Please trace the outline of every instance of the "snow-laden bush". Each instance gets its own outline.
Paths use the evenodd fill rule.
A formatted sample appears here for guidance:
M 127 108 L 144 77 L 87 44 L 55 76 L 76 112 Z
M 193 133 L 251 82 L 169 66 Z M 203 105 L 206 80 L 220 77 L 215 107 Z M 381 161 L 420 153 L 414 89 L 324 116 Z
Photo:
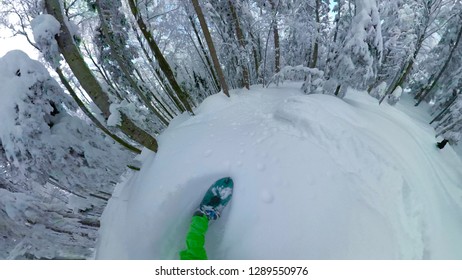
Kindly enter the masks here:
M 277 87 L 281 82 L 282 84 L 285 80 L 298 81 L 304 81 L 302 88 L 303 91 L 308 94 L 317 93 L 321 93 L 324 82 L 323 75 L 324 77 L 324 72 L 316 68 L 311 68 L 301 65 L 296 66 L 287 66 L 283 67 L 280 71 L 271 78 L 268 84 L 274 83 Z
M 93 186 L 103 187 L 108 177 L 115 176 L 124 164 L 108 161 L 108 155 L 120 156 L 124 159 L 123 153 L 119 149 L 112 150 L 111 141 L 106 141 L 103 135 L 94 127 L 80 119 L 70 116 L 65 109 L 75 109 L 72 100 L 65 94 L 55 80 L 51 78 L 43 65 L 28 58 L 26 54 L 19 51 L 12 51 L 0 60 L 0 72 L 1 78 L 0 90 L 3 101 L 0 110 L 0 117 L 3 121 L 0 131 L 0 141 L 8 159 L 21 173 L 23 177 L 42 185 L 47 181 L 50 175 L 67 185 L 87 187 L 89 182 Z M 102 175 L 100 169 L 105 171 Z
M 46 61 L 50 63 L 53 68 L 58 67 L 61 59 L 57 42 L 54 37 L 59 33 L 60 29 L 60 24 L 53 16 L 46 14 L 41 14 L 36 17 L 31 21 L 31 25 L 35 42 L 39 48 L 44 57 Z

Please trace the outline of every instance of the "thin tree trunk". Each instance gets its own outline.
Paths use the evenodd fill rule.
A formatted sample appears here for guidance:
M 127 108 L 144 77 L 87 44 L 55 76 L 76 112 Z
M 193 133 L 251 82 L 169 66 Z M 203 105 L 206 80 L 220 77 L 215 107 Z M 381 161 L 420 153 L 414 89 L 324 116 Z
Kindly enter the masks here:
M 225 78 L 220 65 L 218 59 L 214 45 L 204 16 L 201 8 L 198 2 L 198 0 L 191 0 L 198 18 L 208 46 L 214 65 L 216 71 L 220 81 L 221 87 L 222 88 L 225 95 L 230 96 L 229 93 Z
M 273 30 L 273 34 L 275 51 L 275 73 L 278 73 L 280 70 L 280 49 L 279 34 L 278 30 L 277 19 L 275 18 L 273 21 L 273 27 L 272 25 Z M 273 0 L 269 0 L 270 5 L 273 12 L 273 16 L 276 17 L 277 11 L 277 8 Z
M 193 115 L 193 111 L 189 103 L 188 97 L 176 80 L 175 76 L 171 68 L 154 39 L 153 34 L 149 31 L 147 26 L 138 10 L 135 0 L 127 0 L 131 11 L 144 37 L 145 37 L 150 48 L 157 60 L 161 69 L 165 75 L 165 76 L 171 85 L 173 89 L 188 112 L 189 111 Z
M 150 56 L 142 41 L 141 37 L 138 33 L 134 26 L 133 28 L 136 35 L 136 37 L 145 56 L 148 61 L 152 71 L 151 72 L 155 77 L 158 81 L 160 85 L 166 93 L 167 95 L 174 104 L 179 111 L 182 112 L 186 111 L 186 110 L 181 102 L 177 97 L 173 91 L 170 86 L 163 78 L 163 77 L 160 72 L 155 66 L 156 65 L 153 60 Z
M 266 40 L 265 47 L 263 63 L 263 69 L 262 86 L 265 87 L 266 79 L 266 74 L 267 56 L 268 44 L 271 31 L 271 28 L 268 32 Z
M 336 46 L 335 48 L 337 41 L 339 28 L 339 24 L 341 17 L 341 6 L 337 7 L 337 14 L 335 17 L 335 26 L 333 40 L 332 45 L 331 43 L 328 49 L 328 51 L 325 69 L 326 67 L 325 75 L 325 79 L 329 80 L 332 73 L 332 71 L 331 71 L 333 67 L 329 67 L 335 59 L 336 55 Z M 338 6 L 341 2 L 337 2 Z
M 45 0 L 45 6 L 48 13 L 56 18 L 61 25 L 60 32 L 56 37 L 60 53 L 63 55 L 67 63 L 78 80 L 87 93 L 92 99 L 96 105 L 101 111 L 106 120 L 111 114 L 109 109 L 110 105 L 109 96 L 103 89 L 85 62 L 79 50 L 75 44 L 72 36 L 65 22 L 61 8 L 61 1 L 57 0 Z M 156 152 L 158 147 L 157 142 L 154 137 L 153 137 L 146 132 L 135 125 L 125 114 L 121 113 L 121 122 L 120 129 L 129 137 L 136 142 L 155 152 Z
M 451 50 L 449 55 L 446 60 L 444 64 L 440 70 L 438 74 L 430 85 L 425 87 L 418 95 L 419 100 L 418 101 L 414 106 L 418 106 L 432 90 L 434 88 L 449 64 L 456 49 L 459 43 L 462 33 L 462 24 L 459 29 L 459 33 L 458 33 L 456 41 Z
M 228 0 L 230 11 L 234 21 L 236 32 L 236 36 L 238 40 L 239 44 L 241 48 L 241 57 L 238 59 L 243 72 L 243 86 L 248 89 L 249 89 L 249 74 L 243 58 L 244 57 L 242 57 L 245 52 L 245 43 L 244 38 L 240 25 L 237 13 L 233 4 L 230 0 Z
M 212 76 L 215 76 L 213 66 L 212 64 L 212 68 L 209 68 L 210 64 L 209 66 L 208 64 L 204 58 L 204 55 L 202 51 L 200 51 L 191 35 L 189 35 L 189 36 L 194 47 L 196 51 L 199 56 L 201 61 L 207 70 L 207 74 L 208 73 L 210 77 L 209 77 L 212 81 L 214 89 L 218 92 L 221 90 L 220 87 L 218 80 L 214 80 L 216 79 Z
M 221 89 L 220 84 L 216 76 L 215 71 L 211 62 L 208 54 L 203 44 L 198 31 L 196 25 L 192 16 L 188 16 L 188 17 L 193 28 L 193 30 L 198 41 L 199 45 L 207 63 L 209 70 L 209 71 L 211 74 L 214 82 L 219 92 Z
M 319 12 L 320 8 L 320 0 L 316 0 L 315 5 L 316 3 L 315 10 L 315 16 L 317 25 L 316 29 L 316 33 L 314 43 L 313 49 L 312 53 L 311 58 L 310 68 L 316 68 L 318 57 L 318 51 L 319 45 L 318 40 L 320 28 L 319 27 L 321 23 L 320 22 L 320 16 Z
M 255 48 L 255 44 L 259 43 L 256 40 L 252 32 L 250 31 L 249 30 L 249 35 L 252 41 L 252 51 L 254 59 L 255 68 L 255 72 L 256 76 L 255 80 L 257 83 L 259 76 L 259 69 L 260 57 L 256 47 Z

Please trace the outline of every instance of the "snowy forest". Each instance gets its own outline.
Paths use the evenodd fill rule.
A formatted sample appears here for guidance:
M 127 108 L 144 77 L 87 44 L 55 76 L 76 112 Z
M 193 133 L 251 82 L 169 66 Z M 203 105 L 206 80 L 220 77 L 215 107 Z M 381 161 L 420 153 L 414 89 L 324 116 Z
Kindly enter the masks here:
M 396 184 L 400 188 L 376 191 L 389 198 L 385 193 L 404 193 L 402 217 L 421 217 L 402 221 L 406 226 L 425 230 L 407 230 L 410 239 L 399 238 L 399 248 L 407 251 L 396 255 L 376 254 L 328 255 L 321 245 L 316 249 L 325 253 L 316 255 L 281 255 L 281 258 L 460 258 L 460 254 L 435 251 L 438 232 L 432 229 L 432 221 L 443 220 L 445 206 L 439 207 L 441 216 L 426 211 L 427 200 L 419 192 L 418 174 L 429 173 L 419 169 L 405 170 L 387 156 L 408 144 L 406 138 L 396 138 L 398 142 L 368 146 L 367 155 L 351 153 L 359 145 L 356 137 L 380 141 L 379 137 L 344 130 L 343 120 L 365 128 L 368 118 L 352 109 L 366 97 L 369 107 L 393 113 L 406 95 L 412 105 L 429 114 L 428 147 L 421 148 L 428 134 L 414 134 L 411 147 L 435 150 L 436 137 L 447 140 L 446 153 L 462 139 L 462 0 L 121 0 L 2 0 L 0 4 L 0 25 L 27 40 L 42 55 L 37 62 L 20 50 L 11 51 L 0 59 L 0 259 L 94 259 L 99 245 L 105 258 L 176 258 L 165 246 L 182 241 L 153 241 L 142 248 L 156 248 L 156 254 L 111 255 L 98 236 L 117 227 L 101 229 L 101 218 L 118 184 L 126 185 L 117 195 L 121 198 L 135 176 L 142 176 L 154 199 L 167 198 L 185 187 L 170 188 L 162 182 L 157 190 L 150 178 L 166 182 L 175 176 L 193 182 L 210 185 L 208 180 L 193 177 L 181 162 L 195 157 L 192 151 L 202 144 L 201 156 L 191 167 L 213 170 L 219 163 L 209 163 L 220 149 L 232 155 L 244 154 L 244 141 L 230 133 L 225 135 L 205 129 L 202 133 L 226 143 L 235 141 L 236 151 L 186 132 L 201 120 L 210 128 L 229 125 L 229 130 L 246 126 L 261 118 L 267 120 L 271 135 L 291 134 L 300 139 L 312 136 L 315 144 L 326 149 L 332 158 L 343 167 L 353 183 L 376 179 L 376 186 Z M 451 188 L 454 202 L 447 202 L 455 222 L 449 228 L 460 233 L 460 210 L 462 206 L 461 170 L 438 173 L 449 180 L 429 183 L 429 197 L 435 187 Z M 139 216 L 169 225 L 157 216 L 179 214 L 186 225 L 190 214 L 187 207 L 178 209 L 159 201 L 152 204 L 157 213 L 135 211 Z M 280 89 L 279 96 L 293 84 L 302 98 L 264 100 L 265 91 Z M 272 175 L 271 158 L 279 147 L 275 144 L 259 154 L 267 161 L 256 163 L 256 170 Z M 255 177 L 256 172 L 242 175 L 237 170 L 250 161 L 237 160 L 223 164 L 221 174 L 227 170 L 238 179 Z M 267 205 L 278 205 L 285 194 L 265 189 L 255 194 Z M 240 255 L 241 251 L 211 252 L 218 258 L 265 258 L 260 255 Z M 227 220 L 231 231 L 235 217 L 241 213 L 237 190 Z M 317 170 L 310 153 L 290 168 Z M 149 224 L 150 233 L 139 232 L 130 237 L 152 235 L 159 240 L 168 235 L 156 234 L 156 225 Z M 379 165 L 375 165 L 374 155 L 392 170 L 382 177 Z M 419 165 L 417 151 L 409 162 L 397 155 L 396 162 L 405 161 L 410 166 Z M 281 140 L 281 146 L 289 146 L 305 155 L 296 142 Z M 303 132 L 291 132 L 288 127 L 302 125 L 306 128 Z M 371 170 L 353 170 L 354 162 L 359 162 Z M 270 231 L 261 217 L 255 227 Z M 460 159 L 451 158 L 451 166 L 461 168 Z M 239 242 L 226 235 L 223 242 L 229 245 Z M 127 200 L 144 195 L 140 192 L 125 195 Z M 223 241 L 212 232 L 212 245 Z M 233 108 L 236 119 L 223 117 Z M 361 194 L 378 199 L 365 188 Z M 282 105 L 270 112 L 258 109 Z M 163 166 L 168 174 L 160 174 L 158 165 Z M 171 145 L 175 145 L 169 157 L 165 155 Z M 234 96 L 251 95 L 244 101 Z M 329 173 L 338 182 L 343 181 L 334 173 Z M 269 124 L 284 121 L 279 128 Z M 460 235 L 450 235 L 461 244 Z M 246 107 L 253 113 L 244 118 Z M 334 197 L 338 191 L 325 189 Z M 181 197 L 178 203 L 185 203 L 188 197 Z M 376 122 L 377 130 L 387 130 Z M 384 199 L 390 210 L 394 204 Z M 342 225 L 342 218 L 331 218 Z M 325 144 L 335 138 L 331 147 Z M 222 122 L 212 122 L 222 116 Z

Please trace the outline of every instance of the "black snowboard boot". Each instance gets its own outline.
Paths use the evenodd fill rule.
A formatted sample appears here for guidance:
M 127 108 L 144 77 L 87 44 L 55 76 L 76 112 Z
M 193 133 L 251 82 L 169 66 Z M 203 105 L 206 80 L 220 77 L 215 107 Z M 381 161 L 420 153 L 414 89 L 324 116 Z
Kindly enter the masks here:
M 440 142 L 439 142 L 436 144 L 439 149 L 443 149 L 448 142 L 449 141 L 445 139 L 443 140 Z

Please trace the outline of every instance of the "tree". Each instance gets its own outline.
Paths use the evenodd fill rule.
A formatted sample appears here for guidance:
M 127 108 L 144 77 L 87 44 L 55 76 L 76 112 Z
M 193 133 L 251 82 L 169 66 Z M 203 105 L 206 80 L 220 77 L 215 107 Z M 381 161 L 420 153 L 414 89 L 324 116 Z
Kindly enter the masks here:
M 281 29 L 288 34 L 282 37 L 281 44 L 284 54 L 284 58 L 285 64 L 293 66 L 302 65 L 312 68 L 324 68 L 327 57 L 327 41 L 330 30 L 329 9 L 329 1 L 321 0 L 313 0 L 307 1 L 293 0 L 291 1 L 284 1 L 285 5 L 283 5 L 278 9 L 281 16 Z
M 271 7 L 271 10 L 273 14 L 272 26 L 273 34 L 275 57 L 275 73 L 278 73 L 280 70 L 280 48 L 279 33 L 278 29 L 277 16 L 279 2 L 279 0 L 277 6 L 274 0 L 268 0 L 269 3 Z
M 240 46 L 241 53 L 245 52 L 245 43 L 244 36 L 241 29 L 238 16 L 235 8 L 234 5 L 231 0 L 228 0 L 230 12 L 232 17 L 236 32 L 236 36 Z M 238 59 L 241 69 L 242 67 L 243 79 L 243 86 L 248 89 L 249 89 L 249 74 L 247 69 L 246 62 L 241 58 L 242 59 Z
M 225 95 L 229 97 L 229 93 L 227 84 L 220 66 L 214 45 L 206 22 L 200 6 L 198 2 L 198 0 L 192 0 L 192 3 L 194 7 L 195 11 L 197 15 L 203 32 L 210 52 L 214 66 L 219 78 L 221 86 Z
M 449 53 L 443 65 L 437 74 L 429 84 L 423 88 L 421 92 L 417 94 L 416 98 L 418 98 L 418 102 L 414 106 L 418 106 L 427 96 L 435 87 L 445 71 L 446 71 L 457 48 L 459 44 L 461 38 L 462 32 L 462 21 L 460 21 L 459 26 L 459 30 L 456 36 L 455 41 L 452 41 L 449 43 L 450 49 Z
M 210 56 L 206 49 L 204 45 L 195 21 L 193 17 L 192 12 L 190 12 L 189 6 L 184 3 L 185 4 L 185 8 L 188 14 L 188 19 L 191 24 L 192 29 L 196 39 L 199 45 L 199 49 L 194 45 L 197 51 L 201 57 L 203 57 L 202 61 L 206 66 L 208 68 L 208 72 L 213 80 L 216 90 L 219 91 L 221 90 L 220 84 L 217 77 L 216 78 L 216 73 L 214 69 L 214 67 L 210 59 Z M 191 40 L 193 40 L 192 37 Z M 199 50 L 200 47 L 200 52 Z
M 65 22 L 63 13 L 60 2 L 59 0 L 46 0 L 45 5 L 47 12 L 55 18 L 60 23 L 60 32 L 56 35 L 59 51 L 63 56 L 84 89 L 101 111 L 106 120 L 111 115 L 110 108 L 110 103 L 108 94 L 103 89 L 85 62 L 79 50 L 76 45 L 72 35 Z M 119 127 L 126 135 L 143 146 L 157 152 L 157 141 L 150 135 L 135 125 L 133 121 L 128 118 L 124 113 L 122 113 Z
M 142 77 L 137 81 L 132 77 L 136 69 L 132 62 L 136 53 L 131 46 L 127 47 L 128 33 L 125 25 L 126 19 L 115 7 L 120 5 L 115 5 L 114 1 L 97 0 L 96 5 L 100 21 L 100 35 L 105 43 L 109 46 L 108 50 L 109 54 L 108 55 L 113 61 L 117 70 L 112 72 L 121 72 L 118 76 L 125 82 L 125 86 L 136 93 L 137 97 L 143 101 L 143 105 L 147 106 L 152 114 L 153 112 L 163 125 L 167 126 L 169 122 L 166 117 L 169 113 L 164 106 L 162 111 L 155 108 L 148 96 L 155 96 L 145 84 Z M 104 44 L 101 48 L 102 53 L 104 50 Z M 155 100 L 160 104 L 162 104 L 159 100 Z M 102 60 L 107 62 L 107 58 Z
M 457 84 L 458 77 L 452 75 L 453 71 L 457 71 L 461 61 L 459 53 L 461 43 L 462 29 L 462 18 L 460 14 L 462 11 L 462 2 L 456 1 L 451 4 L 441 9 L 441 15 L 437 25 L 434 29 L 440 34 L 441 38 L 439 41 L 422 62 L 424 66 L 420 79 L 411 85 L 416 91 L 414 97 L 417 101 L 416 106 L 418 106 L 424 99 L 433 97 L 438 90 L 446 90 L 448 96 L 452 91 L 452 87 L 446 88 L 446 85 L 453 84 L 452 80 Z M 450 80 L 444 81 L 445 78 Z
M 405 1 L 385 2 L 381 1 L 379 4 L 380 15 L 383 20 L 382 29 L 382 33 L 384 45 L 382 62 L 379 66 L 377 72 L 377 79 L 369 86 L 368 90 L 370 93 L 381 84 L 385 86 L 385 91 L 391 85 L 397 74 L 401 72 L 403 63 L 411 57 L 415 43 L 416 33 L 419 27 L 414 23 L 419 20 L 419 16 L 416 1 Z M 375 98 L 382 99 L 384 92 Z
M 312 68 L 316 68 L 318 59 L 319 51 L 319 40 L 320 26 L 321 22 L 320 18 L 321 0 L 315 0 L 315 9 L 316 29 L 316 37 L 314 38 L 313 49 L 311 56 L 311 61 L 309 67 Z
M 358 0 L 355 7 L 356 13 L 352 20 L 351 24 L 336 58 L 335 61 L 331 66 L 336 68 L 330 70 L 331 76 L 335 91 L 329 93 L 342 97 L 345 95 L 347 85 L 359 89 L 366 89 L 376 76 L 377 68 L 381 61 L 383 48 L 380 17 L 378 11 L 375 1 Z
M 382 102 L 389 94 L 393 93 L 398 86 L 403 87 L 404 83 L 410 74 L 417 59 L 422 49 L 425 40 L 429 38 L 430 28 L 439 15 L 441 7 L 446 3 L 442 0 L 432 1 L 434 0 L 417 0 L 410 10 L 412 10 L 418 13 L 417 20 L 420 23 L 416 25 L 415 36 L 416 39 L 410 56 L 404 58 L 404 63 L 402 63 L 399 71 L 395 75 L 392 81 L 388 87 L 380 102 Z
M 256 76 L 256 73 L 250 73 L 251 68 L 250 63 L 250 50 L 248 30 L 249 23 L 245 21 L 250 18 L 244 16 L 243 6 L 244 2 L 233 0 L 218 0 L 216 1 L 211 1 L 205 6 L 207 13 L 205 14 L 210 23 L 209 26 L 211 35 L 214 36 L 214 43 L 220 63 L 224 71 L 225 78 L 229 87 L 234 88 L 247 87 L 246 84 L 250 85 L 250 76 Z
M 154 38 L 148 27 L 144 21 L 134 0 L 127 0 L 131 11 L 136 21 L 152 52 L 156 58 L 159 64 L 160 68 L 169 82 L 182 104 L 186 110 L 193 114 L 192 108 L 189 103 L 187 94 L 183 90 L 177 81 L 173 72 L 169 64 L 163 55 Z

